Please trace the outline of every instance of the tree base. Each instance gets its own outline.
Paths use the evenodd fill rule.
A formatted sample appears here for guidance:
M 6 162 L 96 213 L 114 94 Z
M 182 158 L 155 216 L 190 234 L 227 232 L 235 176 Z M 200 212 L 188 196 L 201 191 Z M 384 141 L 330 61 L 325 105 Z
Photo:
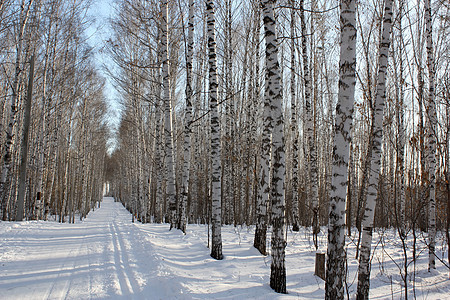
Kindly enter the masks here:
M 365 300 L 369 299 L 369 295 L 370 281 L 370 273 L 362 274 L 361 273 L 359 269 L 358 279 L 357 292 L 356 299 L 359 300 Z
M 278 293 L 287 294 L 286 287 L 286 270 L 287 269 L 283 268 L 276 267 L 272 265 L 271 267 L 270 286 L 274 291 Z
M 223 258 L 222 250 L 222 246 L 221 244 L 217 245 L 212 244 L 211 252 L 210 256 L 215 259 L 218 260 L 222 260 Z

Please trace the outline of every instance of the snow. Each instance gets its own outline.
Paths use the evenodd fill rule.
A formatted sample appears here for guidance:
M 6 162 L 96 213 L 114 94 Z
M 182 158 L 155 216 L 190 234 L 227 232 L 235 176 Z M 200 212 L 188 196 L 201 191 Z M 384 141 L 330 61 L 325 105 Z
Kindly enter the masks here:
M 275 294 L 268 285 L 270 273 L 270 257 L 261 256 L 252 246 L 254 228 L 226 226 L 222 230 L 224 260 L 216 261 L 209 256 L 207 227 L 203 225 L 188 225 L 186 236 L 176 230 L 169 231 L 169 225 L 131 223 L 131 216 L 122 206 L 111 198 L 104 198 L 100 208 L 90 213 L 84 221 L 73 224 L 62 224 L 54 222 L 33 221 L 0 223 L 0 299 L 324 299 L 324 281 L 313 275 L 315 253 L 309 231 L 304 229 L 296 233 L 288 231 L 286 252 L 287 288 L 289 295 Z M 370 299 L 399 299 L 403 293 L 402 282 L 397 264 L 401 264 L 402 254 L 399 241 L 392 231 L 379 231 L 374 234 L 375 253 L 372 263 Z M 427 253 L 422 242 L 424 237 L 418 236 L 418 246 L 422 251 L 416 264 L 415 281 L 415 292 L 418 299 L 450 299 L 450 288 L 448 269 L 437 260 L 437 269 L 427 273 Z M 354 298 L 357 278 L 354 241 L 348 239 L 348 281 L 350 296 Z M 447 250 L 441 236 L 437 240 L 441 242 L 437 248 L 437 256 L 445 259 Z M 326 237 L 322 230 L 319 250 L 326 251 Z M 409 280 L 409 296 L 413 297 L 413 282 Z M 409 269 L 412 275 L 413 267 L 412 262 Z

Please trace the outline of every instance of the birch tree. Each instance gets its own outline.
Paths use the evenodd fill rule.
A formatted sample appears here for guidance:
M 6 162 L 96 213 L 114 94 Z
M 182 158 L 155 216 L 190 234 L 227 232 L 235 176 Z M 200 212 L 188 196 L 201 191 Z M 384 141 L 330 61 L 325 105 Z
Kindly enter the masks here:
M 397 166 L 398 180 L 400 185 L 399 194 L 400 209 L 397 217 L 399 230 L 402 239 L 405 239 L 405 206 L 406 202 L 405 187 L 405 164 L 404 160 L 405 152 L 405 146 L 404 109 L 404 68 L 403 64 L 404 60 L 403 56 L 404 54 L 402 26 L 402 22 L 404 6 L 404 0 L 400 0 L 396 19 L 398 23 L 398 35 L 399 39 L 398 44 L 398 52 L 399 66 L 398 75 L 396 70 L 395 77 L 397 81 L 396 95 L 397 101 L 397 109 L 396 113 L 397 123 L 398 141 L 397 145 L 398 149 Z
M 305 160 L 307 177 L 309 177 L 307 190 L 308 198 L 311 204 L 313 215 L 313 233 L 315 246 L 317 249 L 317 235 L 319 230 L 320 230 L 318 222 L 318 205 L 317 156 L 314 135 L 314 112 L 312 107 L 311 94 L 312 88 L 310 70 L 308 59 L 307 35 L 305 17 L 304 1 L 300 0 L 300 14 L 302 38 L 302 50 L 303 72 L 304 96 L 305 102 L 306 130 L 305 135 L 306 145 L 305 149 L 306 155 Z
M 158 41 L 157 52 L 157 60 L 158 68 L 156 72 L 156 79 L 158 83 L 156 89 L 154 100 L 155 112 L 155 127 L 154 132 L 155 138 L 154 149 L 153 147 L 155 153 L 154 172 L 156 176 L 155 207 L 155 215 L 157 222 L 162 222 L 164 213 L 163 208 L 163 195 L 162 191 L 163 173 L 163 161 L 162 163 L 163 152 L 160 133 L 159 135 L 161 124 L 161 107 L 164 105 L 161 105 L 161 86 L 159 83 L 161 79 L 161 72 L 160 68 L 163 58 L 161 54 L 162 52 L 162 45 Z M 158 35 L 157 39 L 159 40 L 162 34 L 162 30 L 158 27 Z
M 255 233 L 254 246 L 262 255 L 266 255 L 266 244 L 267 222 L 267 208 L 270 192 L 270 173 L 271 138 L 272 128 L 273 128 L 270 107 L 270 100 L 268 97 L 264 97 L 263 101 L 262 126 L 261 143 L 259 161 L 258 178 L 257 176 L 258 185 L 256 203 L 256 212 L 257 216 Z M 260 18 L 259 8 L 255 7 L 256 17 L 258 21 L 257 24 L 260 24 L 259 16 Z M 257 47 L 257 57 L 259 57 L 259 47 Z M 255 29 L 260 26 L 255 25 Z M 255 41 L 257 35 L 255 31 Z
M 291 124 L 292 146 L 292 204 L 293 216 L 292 231 L 299 231 L 299 212 L 298 189 L 298 137 L 299 135 L 298 131 L 297 118 L 297 105 L 295 71 L 296 60 L 295 55 L 295 40 L 292 37 L 291 43 L 291 66 L 290 64 L 291 70 L 290 86 L 291 98 Z M 291 22 L 290 27 L 291 33 L 291 37 L 295 36 L 295 11 L 293 8 L 296 0 L 291 0 L 291 7 L 292 5 L 290 20 Z
M 262 105 L 262 121 L 261 140 L 258 151 L 255 152 L 259 154 L 259 158 L 257 161 L 257 170 L 258 174 L 256 180 L 256 225 L 254 241 L 254 246 L 262 255 L 266 255 L 267 215 L 267 207 L 269 199 L 270 169 L 271 138 L 272 124 L 270 116 L 270 103 L 268 98 L 264 97 Z M 259 52 L 260 51 L 259 44 L 260 9 L 258 5 L 254 5 L 253 10 L 255 14 L 254 18 L 252 42 L 256 45 L 258 45 L 255 50 L 256 62 L 254 95 L 253 96 L 256 103 L 259 96 L 259 61 L 260 57 Z
M 181 209 L 179 224 L 178 228 L 185 233 L 186 229 L 186 209 L 188 194 L 190 171 L 191 147 L 191 133 L 192 111 L 192 96 L 193 92 L 192 85 L 192 71 L 193 49 L 194 39 L 193 41 L 194 29 L 194 16 L 193 12 L 194 8 L 194 4 L 193 0 L 189 0 L 188 27 L 188 36 L 186 45 L 187 49 L 186 54 L 186 91 L 185 89 L 186 102 L 184 132 L 184 150 L 183 155 L 184 163 L 183 168 Z
M 362 232 L 358 273 L 357 299 L 368 299 L 369 295 L 370 275 L 370 265 L 369 261 L 370 257 L 375 208 L 378 197 L 378 182 L 381 163 L 381 150 L 383 126 L 383 117 L 384 105 L 386 97 L 386 79 L 392 22 L 392 0 L 386 0 L 384 6 L 384 16 L 382 30 L 382 34 L 379 48 L 378 75 L 375 101 L 373 104 L 373 132 L 371 165 L 370 169 L 373 174 L 368 173 L 369 179 L 369 183 L 365 211 L 362 223 Z
M 0 194 L 2 206 L 2 219 L 4 222 L 7 218 L 7 208 L 9 201 L 9 186 L 11 183 L 11 174 L 13 150 L 14 136 L 14 132 L 17 121 L 17 114 L 19 107 L 19 102 L 20 98 L 19 91 L 20 80 L 22 75 L 22 58 L 23 52 L 25 31 L 27 26 L 33 0 L 26 1 L 22 0 L 20 5 L 19 18 L 17 26 L 17 40 L 16 49 L 15 72 L 13 81 L 11 87 L 11 102 L 8 125 L 6 129 L 6 141 L 5 141 L 3 162 L 1 170 L 0 185 Z
M 431 6 L 431 0 L 425 0 L 425 26 L 427 62 L 429 86 L 426 108 L 426 114 L 428 123 L 427 132 L 428 143 L 427 152 L 429 187 L 428 212 L 428 238 L 429 256 L 428 271 L 436 268 L 435 263 L 435 249 L 436 227 L 436 146 L 437 124 L 437 120 L 435 100 L 435 66 L 433 51 L 433 38 Z
M 17 203 L 16 220 L 23 221 L 25 201 L 26 183 L 28 153 L 29 135 L 30 119 L 34 79 L 34 75 L 35 55 L 33 54 L 30 60 L 30 69 L 29 76 L 26 99 L 24 118 L 24 127 L 22 135 L 21 152 L 19 171 L 19 187 Z
M 54 70 L 53 73 L 50 67 L 55 65 L 56 57 L 56 50 L 54 46 L 52 50 L 51 45 L 55 45 L 60 28 L 58 27 L 57 18 L 58 7 L 60 3 L 55 1 L 50 4 L 50 7 L 44 6 L 44 8 L 48 11 L 47 20 L 48 18 L 46 32 L 47 38 L 45 44 L 45 50 L 43 71 L 42 78 L 41 117 L 39 121 L 38 143 L 37 147 L 37 169 L 36 173 L 37 181 L 35 196 L 36 215 L 34 216 L 38 219 L 42 218 L 44 206 L 44 182 L 45 170 L 44 166 L 45 158 L 45 154 L 48 149 L 49 143 L 49 139 L 48 134 L 50 125 L 49 122 L 50 119 L 51 97 L 55 90 L 53 87 L 55 81 Z
M 211 220 L 212 224 L 212 236 L 211 257 L 219 260 L 223 259 L 222 249 L 221 226 L 221 161 L 220 132 L 220 128 L 218 112 L 217 95 L 217 76 L 216 57 L 215 24 L 215 16 L 213 0 L 208 0 L 204 3 L 206 4 L 207 24 L 207 33 L 209 64 L 209 93 L 210 112 L 211 134 L 211 170 L 212 174 L 211 179 L 211 186 L 212 216 Z
M 161 26 L 162 36 L 161 34 L 162 54 L 162 85 L 164 109 L 164 127 L 165 149 L 166 177 L 166 194 L 168 199 L 170 215 L 170 229 L 176 225 L 176 201 L 175 178 L 175 167 L 173 143 L 172 114 L 169 80 L 169 65 L 168 42 L 168 1 L 163 0 L 161 4 L 162 9 Z
M 282 89 L 279 62 L 278 61 L 278 43 L 276 35 L 276 21 L 274 15 L 274 0 L 262 0 L 261 5 L 263 13 L 264 31 L 266 50 L 265 64 L 266 66 L 265 99 L 268 99 L 270 106 L 270 115 L 266 116 L 273 125 L 272 138 L 273 159 L 271 195 L 272 219 L 272 237 L 271 241 L 272 253 L 270 284 L 271 288 L 278 293 L 286 293 L 286 282 L 285 251 L 286 243 L 284 238 L 285 214 L 284 182 L 285 176 L 285 157 L 282 106 Z
M 328 239 L 325 293 L 325 299 L 335 300 L 344 298 L 344 287 L 343 287 L 345 264 L 345 252 L 344 248 L 345 238 L 345 205 L 349 151 L 349 145 L 351 141 L 351 136 L 353 107 L 356 79 L 355 80 L 356 61 L 356 0 L 341 0 L 340 5 L 340 51 L 339 74 L 339 85 L 338 100 L 336 108 L 336 117 L 334 131 L 333 163 L 332 168 L 332 183 L 330 197 L 330 202 L 328 228 Z

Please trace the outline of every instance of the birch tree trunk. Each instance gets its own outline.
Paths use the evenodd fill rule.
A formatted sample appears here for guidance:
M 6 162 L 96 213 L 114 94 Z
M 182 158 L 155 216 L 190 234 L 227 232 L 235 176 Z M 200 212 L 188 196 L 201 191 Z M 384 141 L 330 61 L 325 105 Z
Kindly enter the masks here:
M 236 184 L 233 178 L 236 165 L 233 158 L 235 149 L 234 142 L 234 108 L 232 86 L 232 36 L 231 31 L 232 27 L 231 4 L 231 0 L 224 0 L 224 21 L 223 62 L 223 89 L 225 112 L 225 126 L 223 135 L 226 142 L 224 143 L 222 151 L 223 158 L 222 170 L 223 194 L 222 198 L 224 211 L 222 218 L 224 224 L 231 224 L 234 217 L 238 216 L 237 223 L 241 223 L 240 207 L 240 203 L 236 203 L 235 200 Z
M 308 198 L 310 199 L 313 215 L 312 225 L 314 242 L 315 247 L 317 248 L 317 235 L 320 229 L 318 222 L 318 198 L 317 165 L 317 157 L 314 136 L 314 114 L 311 103 L 311 94 L 312 88 L 310 70 L 308 60 L 308 52 L 306 36 L 307 36 L 306 25 L 304 13 L 304 1 L 300 0 L 300 15 L 302 35 L 302 51 L 303 69 L 305 106 L 306 122 L 306 147 L 307 151 L 306 160 L 306 165 L 307 175 L 309 178 L 309 191 Z
M 34 53 L 31 57 L 30 64 L 29 78 L 27 90 L 27 97 L 25 106 L 24 121 L 24 126 L 22 135 L 21 154 L 19 170 L 19 187 L 17 205 L 16 217 L 16 221 L 22 221 L 23 219 L 24 213 L 25 197 L 27 185 L 26 177 L 27 173 L 28 149 L 29 139 L 29 132 L 31 113 L 32 99 L 34 76 L 34 72 L 35 58 Z
M 354 179 L 353 180 L 354 160 L 353 156 L 354 158 L 353 152 L 354 150 L 353 145 L 353 141 L 350 145 L 349 159 L 348 166 L 348 178 L 347 187 L 346 208 L 346 216 L 347 234 L 350 238 L 351 234 L 352 222 L 352 208 L 353 196 L 352 198 L 353 193 Z
M 26 8 L 25 5 L 25 0 L 22 0 L 21 3 L 19 15 L 19 24 L 16 48 L 15 73 L 12 85 L 11 102 L 11 108 L 9 116 L 8 125 L 6 132 L 6 138 L 4 152 L 3 164 L 1 169 L 0 186 L 0 195 L 2 203 L 2 220 L 6 222 L 7 216 L 7 211 L 9 200 L 9 188 L 11 176 L 10 171 L 12 167 L 12 158 L 14 131 L 16 123 L 16 115 L 18 111 L 19 101 L 19 91 L 20 79 L 22 71 L 21 67 L 22 59 L 22 54 L 24 39 L 24 35 L 29 16 L 30 10 L 33 0 L 30 0 Z
M 212 171 L 211 184 L 212 188 L 211 192 L 212 210 L 212 216 L 211 220 L 212 224 L 212 236 L 211 257 L 219 260 L 223 259 L 222 249 L 221 228 L 221 157 L 220 134 L 220 126 L 218 113 L 217 94 L 217 76 L 216 57 L 215 24 L 215 16 L 213 0 L 206 0 L 207 28 L 208 51 L 209 61 L 209 93 L 210 111 L 211 133 L 211 155 Z
M 162 56 L 163 60 L 162 65 L 162 83 L 163 91 L 164 113 L 164 127 L 165 147 L 166 179 L 166 194 L 169 205 L 170 217 L 170 228 L 173 228 L 176 224 L 176 201 L 175 178 L 175 166 L 174 161 L 173 140 L 172 136 L 173 132 L 172 127 L 172 112 L 170 95 L 169 76 L 169 67 L 168 44 L 168 4 L 167 0 L 162 0 L 162 7 L 161 29 L 162 33 L 161 37 L 162 51 Z
M 82 137 L 80 138 L 81 142 L 81 154 L 82 158 L 81 164 L 81 168 L 78 173 L 81 173 L 81 204 L 80 221 L 85 218 L 89 210 L 87 203 L 87 191 L 88 183 L 87 179 L 88 175 L 87 171 L 85 169 L 88 157 L 87 146 L 87 136 L 86 123 L 88 122 L 87 109 L 88 104 L 87 99 L 83 99 L 81 119 L 81 126 L 80 130 Z
M 156 177 L 155 196 L 155 218 L 156 222 L 162 222 L 164 217 L 164 211 L 162 210 L 163 196 L 162 188 L 163 176 L 163 166 L 162 159 L 163 155 L 160 131 L 162 117 L 161 116 L 162 105 L 161 104 L 161 69 L 160 67 L 163 59 L 162 54 L 162 43 L 158 41 L 157 48 L 157 63 L 158 67 L 156 73 L 156 79 L 158 83 L 156 86 L 155 106 L 155 130 L 154 128 L 155 141 L 153 150 L 155 154 L 154 167 L 154 172 Z M 158 40 L 161 36 L 163 34 L 161 28 L 158 28 Z
M 184 159 L 182 183 L 182 192 L 180 219 L 178 228 L 185 233 L 186 231 L 186 208 L 188 196 L 190 169 L 191 147 L 191 133 L 192 111 L 192 68 L 193 52 L 194 40 L 193 42 L 194 27 L 193 0 L 189 0 L 188 29 L 187 49 L 186 60 L 186 103 L 184 137 Z
M 344 248 L 345 240 L 345 205 L 349 151 L 349 146 L 351 139 L 352 118 L 356 78 L 355 80 L 356 60 L 356 0 L 341 0 L 340 5 L 340 20 L 341 38 L 339 70 L 339 85 L 338 100 L 336 108 L 336 119 L 334 129 L 334 140 L 332 174 L 332 184 L 330 196 L 330 202 L 328 230 L 327 269 L 326 273 L 325 294 L 325 299 L 335 300 L 344 298 L 344 289 L 343 284 L 345 273 L 345 252 Z
M 272 123 L 270 117 L 270 103 L 268 98 L 264 98 L 263 104 L 262 123 L 261 145 L 260 150 L 255 152 L 260 152 L 258 168 L 258 174 L 256 182 L 256 225 L 254 241 L 254 247 L 263 255 L 267 255 L 266 246 L 267 224 L 267 206 L 269 199 L 269 191 L 270 177 L 269 173 L 270 167 L 271 139 Z M 254 25 L 253 42 L 256 46 L 255 85 L 255 92 L 253 96 L 256 103 L 259 96 L 259 49 L 259 35 L 260 13 L 259 7 L 256 4 L 254 8 L 256 24 Z
M 62 201 L 60 209 L 59 222 L 64 224 L 65 220 L 66 212 L 69 199 L 68 183 L 69 181 L 69 172 L 70 150 L 70 142 L 72 138 L 72 129 L 74 121 L 73 120 L 73 116 L 74 104 L 69 102 L 69 118 L 70 120 L 68 126 L 69 136 L 66 140 L 64 152 L 64 156 L 63 160 L 64 168 L 62 179 L 63 187 L 61 193 L 62 193 L 61 197 Z M 58 131 L 59 134 L 63 134 L 61 133 Z
M 291 76 L 290 80 L 291 104 L 291 123 L 292 145 L 292 209 L 293 213 L 292 228 L 293 231 L 299 231 L 299 213 L 298 190 L 298 140 L 299 132 L 298 134 L 297 115 L 297 103 L 295 79 L 295 41 L 293 38 L 291 41 Z M 294 37 L 295 35 L 295 11 L 292 7 L 291 12 L 291 36 Z M 291 0 L 291 5 L 293 8 L 295 4 L 295 0 Z
M 370 170 L 373 174 L 368 173 L 369 179 L 369 183 L 365 211 L 362 223 L 362 232 L 358 273 L 357 299 L 369 299 L 370 273 L 370 258 L 373 226 L 375 209 L 378 198 L 377 192 L 378 186 L 379 173 L 381 169 L 381 149 L 383 126 L 383 112 L 385 104 L 386 94 L 386 78 L 392 23 L 392 0 L 385 0 L 384 15 L 381 40 L 379 50 L 379 62 L 378 75 L 375 101 L 373 105 L 373 111 L 374 115 L 373 122 L 373 138 L 371 164 Z
M 51 45 L 56 43 L 55 39 L 57 35 L 52 29 L 53 26 L 55 11 L 53 4 L 50 9 L 49 16 L 47 38 L 45 46 L 46 51 L 45 54 L 42 79 L 42 98 L 41 115 L 39 129 L 39 138 L 37 158 L 37 173 L 36 171 L 37 181 L 35 199 L 35 203 L 36 211 L 35 215 L 38 220 L 42 218 L 43 202 L 44 167 L 45 153 L 47 149 L 48 141 L 47 116 L 50 110 L 49 108 L 51 103 L 50 98 L 52 91 L 54 76 L 51 75 L 49 66 L 53 66 L 55 62 L 55 49 L 51 49 Z M 50 80 L 46 79 L 51 76 Z
M 270 116 L 266 116 L 273 125 L 272 139 L 273 159 L 271 194 L 272 219 L 272 258 L 271 267 L 270 286 L 275 292 L 282 293 L 286 293 L 286 282 L 285 251 L 286 243 L 284 238 L 285 214 L 284 182 L 285 176 L 285 157 L 282 106 L 282 89 L 279 62 L 278 61 L 278 43 L 276 35 L 276 23 L 274 15 L 274 0 L 262 0 L 261 5 L 263 12 L 263 16 L 265 35 L 266 52 L 265 62 L 266 66 L 265 99 L 270 104 Z
M 428 238 L 429 256 L 428 271 L 435 268 L 435 247 L 436 225 L 436 150 L 437 120 L 435 98 L 435 73 L 433 48 L 432 29 L 431 0 L 425 0 L 425 20 L 426 26 L 425 31 L 427 43 L 426 45 L 427 57 L 427 65 L 429 76 L 429 88 L 426 111 L 426 115 L 428 120 L 427 134 L 428 140 L 427 154 L 428 166 L 429 189 L 428 212 Z
M 405 185 L 405 164 L 404 160 L 405 152 L 405 137 L 404 114 L 404 89 L 403 60 L 404 62 L 403 53 L 403 44 L 402 23 L 404 0 L 400 0 L 397 17 L 397 21 L 399 26 L 398 35 L 399 33 L 399 66 L 398 85 L 397 89 L 398 93 L 397 100 L 397 105 L 398 105 L 396 114 L 397 118 L 398 134 L 398 155 L 397 159 L 399 183 L 400 186 L 399 191 L 399 198 L 400 205 L 399 216 L 397 217 L 398 221 L 399 231 L 402 239 L 406 239 L 405 222 L 405 206 L 406 202 Z M 406 264 L 404 268 L 407 268 Z
M 428 199 L 426 195 L 430 192 L 427 188 L 429 181 L 429 175 L 426 169 L 425 131 L 424 108 L 424 68 L 422 60 L 423 56 L 417 53 L 422 53 L 424 44 L 422 30 L 422 19 L 419 17 L 416 28 L 417 32 L 412 33 L 417 35 L 416 43 L 414 49 L 417 57 L 416 61 L 417 73 L 417 91 L 418 111 L 417 111 L 419 118 L 418 122 L 419 148 L 418 146 L 420 169 L 420 187 L 418 191 L 419 200 L 415 206 L 414 217 L 417 219 L 415 223 L 417 224 L 421 231 L 426 231 L 426 208 Z M 417 10 L 421 9 L 419 0 Z

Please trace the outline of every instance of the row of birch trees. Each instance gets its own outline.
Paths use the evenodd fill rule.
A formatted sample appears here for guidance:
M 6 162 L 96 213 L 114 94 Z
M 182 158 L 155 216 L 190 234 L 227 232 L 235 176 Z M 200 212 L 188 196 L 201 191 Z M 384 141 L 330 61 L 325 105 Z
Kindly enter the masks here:
M 339 6 L 328 0 L 243 1 L 220 0 L 194 1 L 119 0 L 116 5 L 116 13 L 111 22 L 112 35 L 108 42 L 108 49 L 115 63 L 110 72 L 121 95 L 123 112 L 116 138 L 118 147 L 107 159 L 106 180 L 110 181 L 112 194 L 131 211 L 133 218 L 143 222 L 167 222 L 184 232 L 188 223 L 207 223 L 212 225 L 211 257 L 222 259 L 221 225 L 256 225 L 254 245 L 263 255 L 267 254 L 267 230 L 271 228 L 271 286 L 276 292 L 286 293 L 286 271 L 284 260 L 286 228 L 297 231 L 301 225 L 310 229 L 316 250 L 320 250 L 317 235 L 328 224 L 326 299 L 340 299 L 344 297 L 346 235 L 358 241 L 359 264 L 357 299 L 368 299 L 372 234 L 374 228 L 395 228 L 404 246 L 407 238 L 417 239 L 419 231 L 427 236 L 426 247 L 429 254 L 429 269 L 435 268 L 435 248 L 436 230 L 444 231 L 449 244 L 449 226 L 450 50 L 450 8 L 447 2 L 426 0 L 408 1 L 401 0 L 367 1 L 341 0 Z M 409 260 L 405 251 L 403 278 L 407 278 Z
M 108 133 L 104 118 L 107 108 L 103 95 L 104 81 L 98 73 L 93 56 L 93 49 L 88 45 L 85 32 L 90 23 L 87 17 L 89 2 L 82 0 L 69 1 L 53 0 L 12 0 L 0 2 L 0 155 L 1 176 L 0 180 L 1 220 L 33 220 L 55 218 L 61 222 L 74 222 L 76 216 L 82 218 L 101 200 Z

